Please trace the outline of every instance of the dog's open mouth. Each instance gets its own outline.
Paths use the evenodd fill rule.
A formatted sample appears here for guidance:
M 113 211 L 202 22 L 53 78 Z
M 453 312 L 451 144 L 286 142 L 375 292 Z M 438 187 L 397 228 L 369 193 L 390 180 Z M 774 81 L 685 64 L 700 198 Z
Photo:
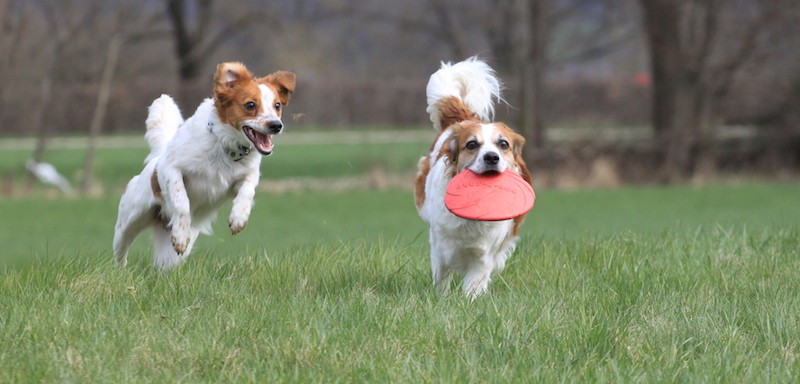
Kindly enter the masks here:
M 259 152 L 264 155 L 268 155 L 272 153 L 273 147 L 272 138 L 271 140 L 272 135 L 260 133 L 253 128 L 249 126 L 243 126 L 242 128 L 245 134 Z

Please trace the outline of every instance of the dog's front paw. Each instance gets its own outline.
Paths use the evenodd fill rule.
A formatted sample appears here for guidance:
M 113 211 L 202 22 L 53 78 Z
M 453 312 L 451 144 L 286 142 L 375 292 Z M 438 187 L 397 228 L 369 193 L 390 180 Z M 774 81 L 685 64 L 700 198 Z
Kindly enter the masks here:
M 179 254 L 184 254 L 189 246 L 191 236 L 190 235 L 189 225 L 187 224 L 177 223 L 173 225 L 171 233 L 171 241 L 173 245 L 174 250 Z
M 173 247 L 177 254 L 181 254 L 185 253 L 188 247 L 189 241 L 189 237 L 178 236 L 174 234 L 171 237 L 171 242 L 172 240 Z
M 244 217 L 237 217 L 231 216 L 229 219 L 229 227 L 233 235 L 237 234 L 243 230 L 248 223 L 248 219 Z

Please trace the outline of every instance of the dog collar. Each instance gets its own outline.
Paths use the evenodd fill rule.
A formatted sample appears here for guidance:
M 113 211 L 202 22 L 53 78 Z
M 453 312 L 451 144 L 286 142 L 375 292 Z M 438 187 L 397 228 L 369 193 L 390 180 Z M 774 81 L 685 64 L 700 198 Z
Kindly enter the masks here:
M 249 155 L 253 145 L 244 145 L 240 144 L 233 148 L 222 148 L 225 152 L 234 162 L 238 162 Z M 216 135 L 213 130 L 214 123 L 209 120 L 207 127 L 209 132 Z

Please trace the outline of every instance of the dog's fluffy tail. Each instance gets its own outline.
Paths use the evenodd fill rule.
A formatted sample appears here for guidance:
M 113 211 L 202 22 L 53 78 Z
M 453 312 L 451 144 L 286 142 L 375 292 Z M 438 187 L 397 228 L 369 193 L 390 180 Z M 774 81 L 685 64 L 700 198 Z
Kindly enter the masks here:
M 442 63 L 441 68 L 430 77 L 426 90 L 427 98 L 427 111 L 436 130 L 443 129 L 456 122 L 473 119 L 479 119 L 483 121 L 491 121 L 494 113 L 494 100 L 501 101 L 501 84 L 492 68 L 478 57 L 472 57 L 456 64 Z
M 183 122 L 181 113 L 175 101 L 169 96 L 164 94 L 152 102 L 148 110 L 149 112 L 146 122 L 146 126 L 147 130 L 145 136 L 146 141 L 151 149 L 150 153 L 145 160 L 145 165 L 154 158 L 160 156 L 166 147 L 166 145 L 174 136 L 177 130 Z

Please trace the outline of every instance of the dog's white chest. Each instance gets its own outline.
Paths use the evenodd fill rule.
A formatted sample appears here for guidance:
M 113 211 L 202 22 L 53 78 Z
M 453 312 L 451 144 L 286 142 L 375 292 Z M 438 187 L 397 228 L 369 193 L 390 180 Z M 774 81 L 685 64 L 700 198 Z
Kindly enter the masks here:
M 244 176 L 232 177 L 232 175 L 201 172 L 193 172 L 184 175 L 184 182 L 189 199 L 194 208 L 201 208 L 201 206 L 207 206 L 216 207 L 227 200 L 231 199 L 235 192 L 233 191 L 234 185 Z

